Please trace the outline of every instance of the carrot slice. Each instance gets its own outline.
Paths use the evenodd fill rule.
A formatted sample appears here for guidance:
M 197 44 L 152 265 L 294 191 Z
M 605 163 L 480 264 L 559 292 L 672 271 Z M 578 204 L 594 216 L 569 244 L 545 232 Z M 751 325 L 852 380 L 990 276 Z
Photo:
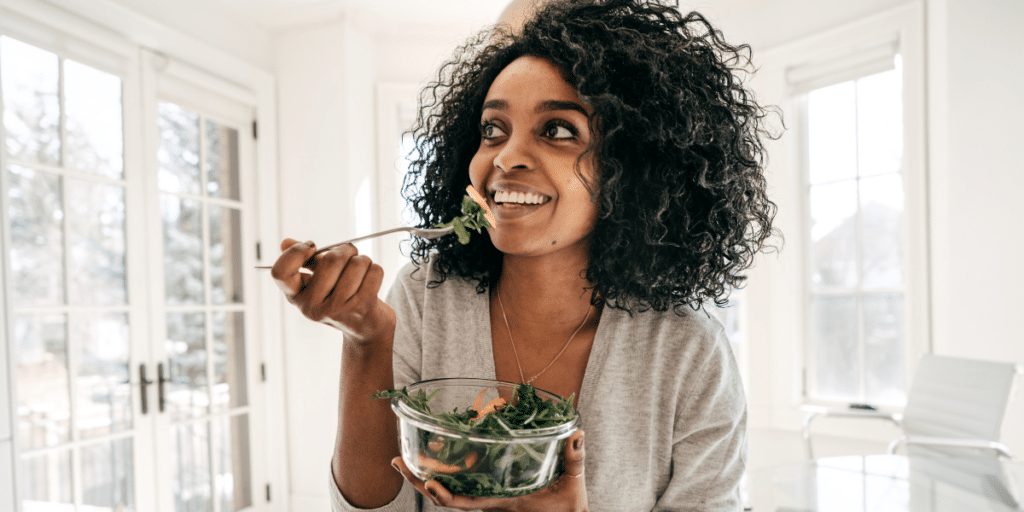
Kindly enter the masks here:
M 441 462 L 437 460 L 419 455 L 417 459 L 417 463 L 421 468 L 438 473 L 450 474 L 461 471 L 465 468 L 460 466 L 447 464 Z
M 484 211 L 485 217 L 492 227 L 496 227 L 497 223 L 496 219 L 489 207 L 486 200 L 483 195 L 478 192 L 472 185 L 468 185 L 466 190 L 469 195 Z
M 486 393 L 490 388 L 484 388 L 478 395 L 474 401 L 473 410 L 480 411 L 483 404 L 483 398 Z
M 444 440 L 440 435 L 431 440 L 427 443 L 428 449 L 434 452 L 438 452 L 442 450 L 444 446 Z
M 486 415 L 495 412 L 498 408 L 506 405 L 505 399 L 499 397 L 492 400 L 482 407 L 478 412 L 478 415 L 472 420 L 474 421 L 482 419 Z
M 438 473 L 450 474 L 469 469 L 477 462 L 478 456 L 476 452 L 470 452 L 463 461 L 462 465 L 445 464 L 437 460 L 419 455 L 417 459 L 417 463 L 421 468 Z

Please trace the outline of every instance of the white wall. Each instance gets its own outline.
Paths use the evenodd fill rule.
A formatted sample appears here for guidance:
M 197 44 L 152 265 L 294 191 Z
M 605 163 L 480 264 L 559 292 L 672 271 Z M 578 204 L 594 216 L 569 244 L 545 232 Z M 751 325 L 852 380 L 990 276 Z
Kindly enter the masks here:
M 279 82 L 281 236 L 314 241 L 323 246 L 367 231 L 359 216 L 366 213 L 349 199 L 366 182 L 375 187 L 376 157 L 375 85 L 379 83 L 422 84 L 431 79 L 441 62 L 479 25 L 451 26 L 383 31 L 379 22 L 351 12 L 320 24 L 290 29 L 277 34 L 274 41 L 274 64 Z M 295 309 L 287 305 L 284 320 L 289 439 L 289 460 L 292 510 L 327 510 L 328 463 L 333 451 L 337 418 L 337 386 L 339 381 L 341 336 L 339 332 L 304 319 Z M 357 244 L 361 251 L 374 257 L 375 243 Z M 392 226 L 370 225 L 375 230 Z
M 279 137 L 281 176 L 279 187 L 282 236 L 315 241 L 341 240 L 352 222 L 342 199 L 348 188 L 346 157 L 347 149 L 345 48 L 346 32 L 343 22 L 282 33 L 275 42 L 275 65 L 279 80 Z M 326 484 L 337 416 L 337 391 L 341 333 L 305 320 L 294 308 L 284 307 L 286 394 L 291 503 L 292 510 L 327 510 Z M 276 242 L 267 241 L 269 254 L 277 254 Z
M 1019 52 L 1024 46 L 1024 3 L 1013 0 L 929 0 L 929 103 L 933 316 L 933 347 L 936 354 L 1024 363 L 1024 330 L 1021 326 L 1024 282 L 1024 200 L 1024 166 L 1021 155 L 1024 128 L 1017 114 L 1024 111 L 1024 61 Z M 1017 396 L 1004 427 L 1004 441 L 1020 456 L 1024 456 L 1024 400 Z

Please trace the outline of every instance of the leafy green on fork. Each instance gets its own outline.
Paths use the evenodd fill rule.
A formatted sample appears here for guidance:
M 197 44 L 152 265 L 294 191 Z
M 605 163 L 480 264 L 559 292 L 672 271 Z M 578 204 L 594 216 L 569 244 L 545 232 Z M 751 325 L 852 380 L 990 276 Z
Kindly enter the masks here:
M 482 196 L 470 185 L 467 189 L 467 195 L 463 196 L 462 207 L 462 215 L 455 217 L 451 222 L 435 224 L 434 228 L 444 228 L 452 226 L 461 244 L 468 244 L 470 237 L 470 229 L 481 233 L 483 228 L 494 227 L 495 221 Z

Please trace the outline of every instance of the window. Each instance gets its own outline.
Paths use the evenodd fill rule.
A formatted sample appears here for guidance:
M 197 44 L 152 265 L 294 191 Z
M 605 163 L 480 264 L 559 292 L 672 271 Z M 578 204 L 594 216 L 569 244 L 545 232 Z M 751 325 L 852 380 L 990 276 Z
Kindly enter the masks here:
M 15 431 L 0 427 L 0 465 L 14 464 L 13 496 L 0 473 L 0 508 L 39 511 L 189 511 L 228 512 L 266 509 L 263 486 L 271 480 L 267 450 L 281 439 L 268 436 L 265 388 L 258 386 L 262 345 L 256 323 L 264 321 L 256 309 L 260 288 L 244 269 L 254 266 L 256 215 L 254 116 L 255 95 L 242 87 L 119 39 L 86 23 L 63 18 L 69 32 L 59 31 L 0 7 L 0 91 L 3 99 L 0 138 L 0 229 L 2 233 L 4 352 L 12 356 L 11 396 L 0 386 L 0 421 L 10 417 Z
M 25 508 L 46 510 L 60 503 L 111 509 L 119 505 L 133 511 L 136 507 L 133 469 L 136 424 L 129 375 L 133 349 L 129 333 L 132 323 L 140 321 L 129 306 L 126 266 L 126 183 L 123 156 L 122 80 L 117 76 L 6 36 L 0 36 L 0 69 L 4 101 L 5 231 L 9 232 L 6 255 L 10 266 L 10 305 L 17 389 L 17 446 L 21 504 Z
M 810 321 L 809 352 L 814 361 L 808 392 L 811 397 L 838 401 L 880 403 L 895 405 L 905 402 L 904 348 L 903 211 L 901 68 L 897 54 L 893 69 L 809 91 L 801 100 L 805 105 L 801 126 L 806 130 L 807 201 L 809 214 L 809 297 Z
M 923 188 L 919 105 L 912 92 L 922 82 L 919 74 L 908 75 L 904 65 L 905 31 L 893 31 L 843 47 L 833 42 L 821 55 L 786 68 L 789 97 L 787 113 L 794 126 L 792 144 L 796 158 L 794 167 L 803 217 L 800 242 L 804 264 L 800 266 L 803 336 L 803 394 L 811 402 L 866 403 L 899 408 L 905 403 L 909 373 L 927 335 L 926 318 L 927 296 L 920 269 L 927 268 L 924 246 Z

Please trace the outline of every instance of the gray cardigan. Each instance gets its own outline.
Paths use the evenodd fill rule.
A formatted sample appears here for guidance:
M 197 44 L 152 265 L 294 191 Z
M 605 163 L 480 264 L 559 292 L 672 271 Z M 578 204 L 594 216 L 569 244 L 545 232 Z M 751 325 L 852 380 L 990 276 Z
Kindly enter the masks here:
M 632 315 L 606 306 L 601 317 L 582 384 L 578 407 L 586 440 L 586 480 L 590 512 L 661 511 L 740 511 L 739 485 L 746 459 L 746 404 L 738 369 L 722 326 L 703 311 L 687 310 L 683 316 L 670 312 L 649 311 Z M 398 318 L 394 346 L 394 375 L 396 388 L 424 379 L 451 377 L 495 378 L 488 295 L 476 293 L 474 282 L 451 276 L 439 287 L 429 288 L 425 285 L 433 276 L 426 264 L 417 272 L 411 263 L 401 271 L 387 298 Z M 407 481 L 395 501 L 377 510 L 403 512 L 442 510 L 420 496 Z M 334 512 L 357 510 L 345 501 L 331 478 L 330 487 Z

